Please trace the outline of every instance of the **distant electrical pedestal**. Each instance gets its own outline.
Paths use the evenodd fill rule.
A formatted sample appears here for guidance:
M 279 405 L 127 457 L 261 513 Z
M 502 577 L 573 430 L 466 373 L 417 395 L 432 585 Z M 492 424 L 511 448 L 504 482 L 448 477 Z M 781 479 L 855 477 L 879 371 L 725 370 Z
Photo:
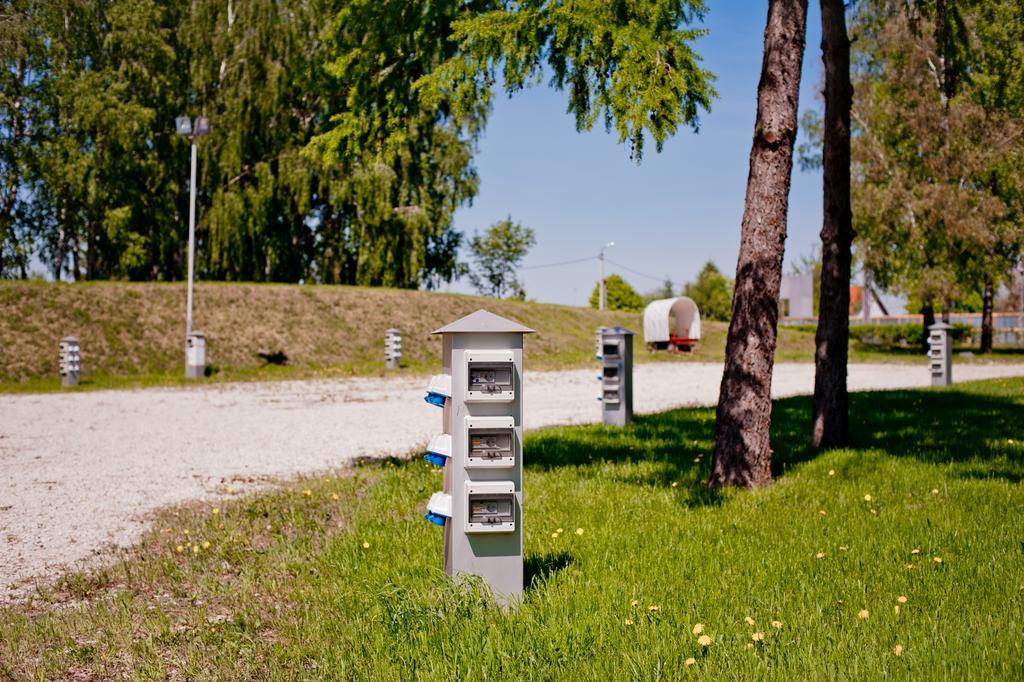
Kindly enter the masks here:
M 79 383 L 81 368 L 80 347 L 80 343 L 78 338 L 74 336 L 66 336 L 61 339 L 59 343 L 59 368 L 62 387 L 76 387 Z
M 443 408 L 443 432 L 431 440 L 424 459 L 443 468 L 443 490 L 433 494 L 427 505 L 426 520 L 444 527 L 444 566 L 447 576 L 471 575 L 481 577 L 501 604 L 508 605 L 521 599 L 523 587 L 522 438 L 522 361 L 523 335 L 534 330 L 481 309 L 432 333 L 442 335 L 442 360 L 444 373 L 431 378 L 425 401 Z
M 400 369 L 402 351 L 402 338 L 400 330 L 394 328 L 386 329 L 385 338 L 385 360 L 386 368 L 391 369 Z
M 602 363 L 602 373 L 598 378 L 601 382 L 601 393 L 598 398 L 602 405 L 603 424 L 625 427 L 633 419 L 633 389 L 632 385 L 633 355 L 633 339 L 635 332 L 617 326 L 609 328 L 602 327 L 597 331 L 600 339 L 598 358 Z
M 952 326 L 946 323 L 940 322 L 929 326 L 929 350 L 928 354 L 930 370 L 932 381 L 932 386 L 948 386 L 952 384 Z
M 196 379 L 205 377 L 205 337 L 202 332 L 192 331 L 186 335 L 186 368 L 185 373 L 186 379 Z

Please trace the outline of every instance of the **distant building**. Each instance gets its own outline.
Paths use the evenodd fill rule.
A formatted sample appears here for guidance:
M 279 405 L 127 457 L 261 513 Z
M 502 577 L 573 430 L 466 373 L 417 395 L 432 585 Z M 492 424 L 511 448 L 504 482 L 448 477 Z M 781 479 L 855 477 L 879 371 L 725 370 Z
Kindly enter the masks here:
M 809 318 L 814 317 L 814 276 L 813 271 L 805 274 L 786 275 L 782 277 L 780 296 L 781 317 L 794 317 Z

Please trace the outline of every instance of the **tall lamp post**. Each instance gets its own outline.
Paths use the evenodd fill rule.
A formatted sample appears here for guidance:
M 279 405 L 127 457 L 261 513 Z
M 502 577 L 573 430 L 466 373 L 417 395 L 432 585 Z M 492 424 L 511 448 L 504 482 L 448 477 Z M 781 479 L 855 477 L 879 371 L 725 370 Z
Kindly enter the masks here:
M 190 139 L 191 146 L 190 194 L 187 269 L 186 351 L 186 376 L 192 378 L 198 373 L 201 377 L 205 364 L 205 341 L 200 334 L 193 338 L 192 319 L 194 269 L 197 159 L 197 139 L 210 133 L 210 120 L 206 117 L 197 117 L 194 122 L 187 116 L 176 117 L 176 130 L 178 134 L 186 136 Z
M 599 310 L 603 311 L 607 308 L 606 293 L 605 268 L 605 250 L 615 246 L 615 241 L 607 242 L 601 249 L 599 256 L 599 265 L 600 269 L 599 278 Z

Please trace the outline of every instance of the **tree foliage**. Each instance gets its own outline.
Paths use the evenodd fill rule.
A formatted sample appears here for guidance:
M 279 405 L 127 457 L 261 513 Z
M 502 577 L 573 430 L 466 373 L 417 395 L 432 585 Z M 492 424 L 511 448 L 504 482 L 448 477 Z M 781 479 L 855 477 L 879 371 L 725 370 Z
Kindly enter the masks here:
M 723 274 L 712 261 L 708 261 L 702 268 L 694 281 L 686 284 L 683 289 L 683 295 L 692 299 L 698 307 L 702 318 L 714 320 L 728 320 L 732 303 L 733 289 L 733 282 Z
M 404 111 L 393 123 L 404 131 L 404 142 L 383 155 L 368 137 L 358 155 L 346 149 L 343 163 L 306 149 L 316 139 L 318 149 L 330 148 L 323 138 L 337 119 L 353 112 L 368 125 L 376 118 L 367 99 L 389 101 L 426 71 L 390 70 L 375 62 L 393 52 L 417 55 L 427 71 L 450 53 L 430 53 L 430 44 L 450 44 L 416 11 L 397 13 L 401 3 L 364 3 L 333 0 L 196 0 L 185 5 L 167 0 L 19 0 L 7 3 L 0 31 L 18 35 L 3 52 L 5 80 L 0 108 L 0 173 L 16 185 L 17 206 L 5 211 L 0 238 L 0 274 L 21 276 L 30 251 L 59 277 L 64 270 L 76 278 L 180 279 L 183 273 L 188 197 L 188 140 L 172 134 L 175 115 L 210 116 L 213 132 L 199 142 L 197 265 L 199 277 L 236 280 L 308 280 L 406 287 L 435 286 L 459 272 L 455 258 L 461 239 L 452 228 L 453 211 L 477 192 L 471 141 L 429 112 Z M 22 91 L 29 98 L 31 121 L 19 128 L 13 103 Z M 31 136 L 5 133 L 31 129 Z
M 512 221 L 510 217 L 495 223 L 482 235 L 475 234 L 471 240 L 469 245 L 475 266 L 468 272 L 471 283 L 482 295 L 503 298 L 507 295 L 519 299 L 525 299 L 525 290 L 516 275 L 516 269 L 536 242 L 533 229 Z
M 625 280 L 619 274 L 613 274 L 605 278 L 606 288 L 606 301 L 608 310 L 628 311 L 633 312 L 642 310 L 645 305 L 643 297 Z M 589 306 L 598 310 L 600 302 L 600 281 L 595 286 L 589 298 Z
M 1021 66 L 1024 4 L 1017 0 L 924 4 L 878 2 L 865 2 L 855 16 L 853 176 L 854 218 L 863 261 L 879 285 L 948 310 L 954 300 L 981 290 L 986 279 L 1004 280 L 1019 255 L 1024 234 L 1022 162 L 1024 158 L 1024 70 Z

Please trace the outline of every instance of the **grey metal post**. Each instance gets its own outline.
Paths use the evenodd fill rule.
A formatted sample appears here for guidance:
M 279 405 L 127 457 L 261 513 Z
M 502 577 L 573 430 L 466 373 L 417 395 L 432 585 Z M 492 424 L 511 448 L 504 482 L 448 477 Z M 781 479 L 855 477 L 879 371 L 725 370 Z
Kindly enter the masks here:
M 193 136 L 191 147 L 190 201 L 189 210 L 189 223 L 187 268 L 188 272 L 187 295 L 186 336 L 192 333 L 192 327 L 193 286 L 194 266 L 195 216 L 196 193 L 197 157 L 197 143 Z
M 192 331 L 186 337 L 186 368 L 185 375 L 187 379 L 196 379 L 205 377 L 205 337 L 203 333 L 198 331 Z
M 80 352 L 80 343 L 78 338 L 74 336 L 66 336 L 61 339 L 59 343 L 59 369 L 62 387 L 73 387 L 79 384 L 80 373 L 81 369 Z
M 933 386 L 948 386 L 952 384 L 952 346 L 951 339 L 952 326 L 943 322 L 939 322 L 929 327 L 929 350 L 928 355 Z
M 456 580 L 461 575 L 480 576 L 500 603 L 507 605 L 520 601 L 523 588 L 522 434 L 523 414 L 523 335 L 534 330 L 481 309 L 432 333 L 442 334 L 444 374 L 432 378 L 426 401 L 444 406 L 444 433 L 434 438 L 426 459 L 444 465 L 443 491 L 435 493 L 428 504 L 426 519 L 444 527 L 444 566 L 446 574 Z
M 388 369 L 400 369 L 402 351 L 402 338 L 400 330 L 394 328 L 386 329 L 385 338 L 385 364 Z
M 633 338 L 636 332 L 616 326 L 611 328 L 601 328 L 601 346 L 602 374 L 598 377 L 601 382 L 601 394 L 598 399 L 602 404 L 602 415 L 604 425 L 624 426 L 631 422 L 633 415 L 633 388 L 632 384 L 633 356 Z

